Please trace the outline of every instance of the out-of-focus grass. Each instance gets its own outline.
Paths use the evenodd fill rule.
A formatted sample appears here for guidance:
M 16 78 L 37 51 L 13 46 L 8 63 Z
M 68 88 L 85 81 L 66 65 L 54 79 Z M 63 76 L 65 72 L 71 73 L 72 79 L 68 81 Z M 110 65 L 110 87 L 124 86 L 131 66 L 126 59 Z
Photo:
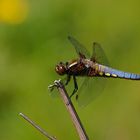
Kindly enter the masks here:
M 139 73 L 140 68 L 139 61 L 140 43 L 139 39 L 140 33 L 140 10 L 139 8 L 140 2 L 136 0 L 132 1 L 118 0 L 120 1 L 94 1 L 88 0 L 85 2 L 77 1 L 73 1 L 58 0 L 54 1 L 48 0 L 49 1 L 41 0 L 27 1 L 22 0 L 23 4 L 27 3 L 28 11 L 21 22 L 14 22 L 15 18 L 11 16 L 12 13 L 8 7 L 10 5 L 19 6 L 14 4 L 15 0 L 11 5 L 8 2 L 3 8 L 6 12 L 7 15 L 0 19 L 1 20 L 0 31 L 0 71 L 0 136 L 2 140 L 30 139 L 46 139 L 18 116 L 18 112 L 23 112 L 29 116 L 49 132 L 61 139 L 78 139 L 69 116 L 64 107 L 62 102 L 58 99 L 52 99 L 49 95 L 47 87 L 55 79 L 59 78 L 54 70 L 55 64 L 61 61 L 65 61 L 70 60 L 76 57 L 75 51 L 71 44 L 68 42 L 67 37 L 69 34 L 74 36 L 82 43 L 86 45 L 88 50 L 92 50 L 91 47 L 93 41 L 96 41 L 100 43 L 104 49 L 109 59 L 112 66 L 119 69 Z M 75 102 L 76 108 L 82 120 L 90 139 L 103 140 L 140 140 L 140 106 L 139 81 L 131 81 L 115 79 L 110 79 L 103 93 L 100 97 L 85 108 L 79 108 Z M 22 16 L 22 12 L 18 12 L 23 9 L 18 6 L 19 11 L 14 8 L 16 16 L 16 11 L 20 20 Z M 69 87 L 71 91 L 73 87 L 72 83 Z

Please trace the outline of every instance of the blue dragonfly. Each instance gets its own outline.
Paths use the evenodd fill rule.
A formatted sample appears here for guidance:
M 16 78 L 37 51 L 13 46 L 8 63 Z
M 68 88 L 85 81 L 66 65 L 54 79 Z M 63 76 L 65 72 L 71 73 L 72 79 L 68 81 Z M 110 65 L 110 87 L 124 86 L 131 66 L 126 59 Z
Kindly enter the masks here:
M 104 81 L 108 78 L 117 78 L 133 80 L 140 80 L 140 75 L 128 72 L 121 71 L 113 68 L 109 67 L 109 63 L 107 58 L 102 48 L 99 43 L 95 42 L 93 44 L 93 48 L 92 46 L 93 51 L 91 56 L 90 54 L 86 48 L 73 37 L 69 35 L 68 39 L 71 43 L 75 49 L 79 57 L 76 59 L 66 63 L 60 62 L 60 63 L 56 65 L 55 70 L 59 75 L 67 75 L 65 85 L 68 85 L 72 76 L 74 83 L 74 89 L 70 97 L 72 97 L 75 93 L 76 95 L 76 99 L 78 102 L 80 106 L 86 105 L 102 93 L 103 88 L 106 82 Z M 82 83 L 80 88 L 79 89 L 78 86 L 77 81 L 77 77 L 83 77 L 84 79 L 83 83 Z

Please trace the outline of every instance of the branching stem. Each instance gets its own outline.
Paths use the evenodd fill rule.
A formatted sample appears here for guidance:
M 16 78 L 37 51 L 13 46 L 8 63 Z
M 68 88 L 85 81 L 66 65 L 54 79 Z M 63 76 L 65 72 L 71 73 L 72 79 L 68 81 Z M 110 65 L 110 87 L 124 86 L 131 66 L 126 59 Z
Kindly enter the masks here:
M 80 138 L 80 140 L 89 140 L 89 139 L 83 126 L 77 113 L 74 107 L 74 106 L 71 101 L 65 88 L 63 84 L 60 80 L 55 80 L 54 83 L 55 84 L 48 87 L 50 88 L 56 86 L 58 89 L 60 93 L 62 99 L 71 117 L 73 123 L 75 127 Z
M 40 127 L 34 122 L 25 115 L 22 113 L 20 113 L 18 114 L 28 122 L 40 132 L 50 140 L 57 140 L 55 137 L 51 136 L 44 130 Z

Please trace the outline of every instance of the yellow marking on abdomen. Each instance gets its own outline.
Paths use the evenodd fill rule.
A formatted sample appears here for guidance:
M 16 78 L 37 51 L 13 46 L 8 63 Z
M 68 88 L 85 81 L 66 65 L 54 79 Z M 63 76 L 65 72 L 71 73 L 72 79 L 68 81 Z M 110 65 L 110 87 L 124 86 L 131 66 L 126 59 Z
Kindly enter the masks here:
M 118 76 L 115 74 L 111 74 L 111 76 L 116 77 Z
M 106 76 L 110 76 L 112 74 L 108 73 L 105 73 Z
M 103 72 L 99 72 L 99 75 L 102 76 L 103 74 Z
M 98 65 L 95 66 L 95 70 L 97 73 L 98 69 Z

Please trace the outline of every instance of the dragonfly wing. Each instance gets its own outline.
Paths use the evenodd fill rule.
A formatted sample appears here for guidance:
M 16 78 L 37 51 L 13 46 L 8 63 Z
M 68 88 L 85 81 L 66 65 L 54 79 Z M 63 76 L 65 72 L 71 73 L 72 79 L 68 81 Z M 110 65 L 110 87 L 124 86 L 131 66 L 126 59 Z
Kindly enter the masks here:
M 78 97 L 77 100 L 79 105 L 81 106 L 85 106 L 95 99 L 96 99 L 96 97 L 100 95 L 102 93 L 105 86 L 107 80 L 106 78 L 98 77 L 86 77 L 79 90 L 78 95 L 77 93 Z M 109 62 L 106 56 L 104 51 L 100 45 L 100 44 L 95 42 L 94 44 L 93 42 L 93 51 L 91 59 L 96 62 L 102 64 L 109 66 Z
M 86 106 L 87 105 L 102 93 L 105 86 L 106 81 L 105 83 L 105 81 L 106 79 L 99 77 L 86 77 L 84 80 L 84 81 L 81 85 L 79 90 L 77 94 L 77 99 L 78 105 L 82 107 L 82 106 Z
M 59 95 L 58 91 L 56 87 L 54 87 L 54 89 L 49 91 L 49 95 L 53 98 L 55 98 L 59 97 Z
M 79 106 L 86 106 L 88 104 L 98 96 L 101 94 L 105 86 L 105 82 L 106 83 L 104 78 L 100 77 L 96 78 L 98 77 L 86 77 L 82 84 L 81 85 L 77 95 L 77 99 Z M 92 60 L 97 62 L 101 64 L 103 64 L 109 66 L 109 63 L 107 58 L 102 48 L 101 48 L 100 44 L 96 43 L 93 43 L 93 53 L 91 58 Z M 76 51 L 79 56 L 81 56 L 80 54 L 84 55 L 86 58 L 90 58 L 90 55 L 86 48 L 81 44 L 74 38 L 70 36 L 68 38 L 72 44 L 75 48 Z
M 69 41 L 70 41 L 75 48 L 76 51 L 79 56 L 80 56 L 80 54 L 84 55 L 86 58 L 90 58 L 90 54 L 86 48 L 80 43 L 78 42 L 80 41 L 78 41 L 74 38 L 72 36 L 68 36 Z
M 96 62 L 101 64 L 109 66 L 109 62 L 104 51 L 99 43 L 95 42 L 93 44 L 93 50 L 91 59 Z

